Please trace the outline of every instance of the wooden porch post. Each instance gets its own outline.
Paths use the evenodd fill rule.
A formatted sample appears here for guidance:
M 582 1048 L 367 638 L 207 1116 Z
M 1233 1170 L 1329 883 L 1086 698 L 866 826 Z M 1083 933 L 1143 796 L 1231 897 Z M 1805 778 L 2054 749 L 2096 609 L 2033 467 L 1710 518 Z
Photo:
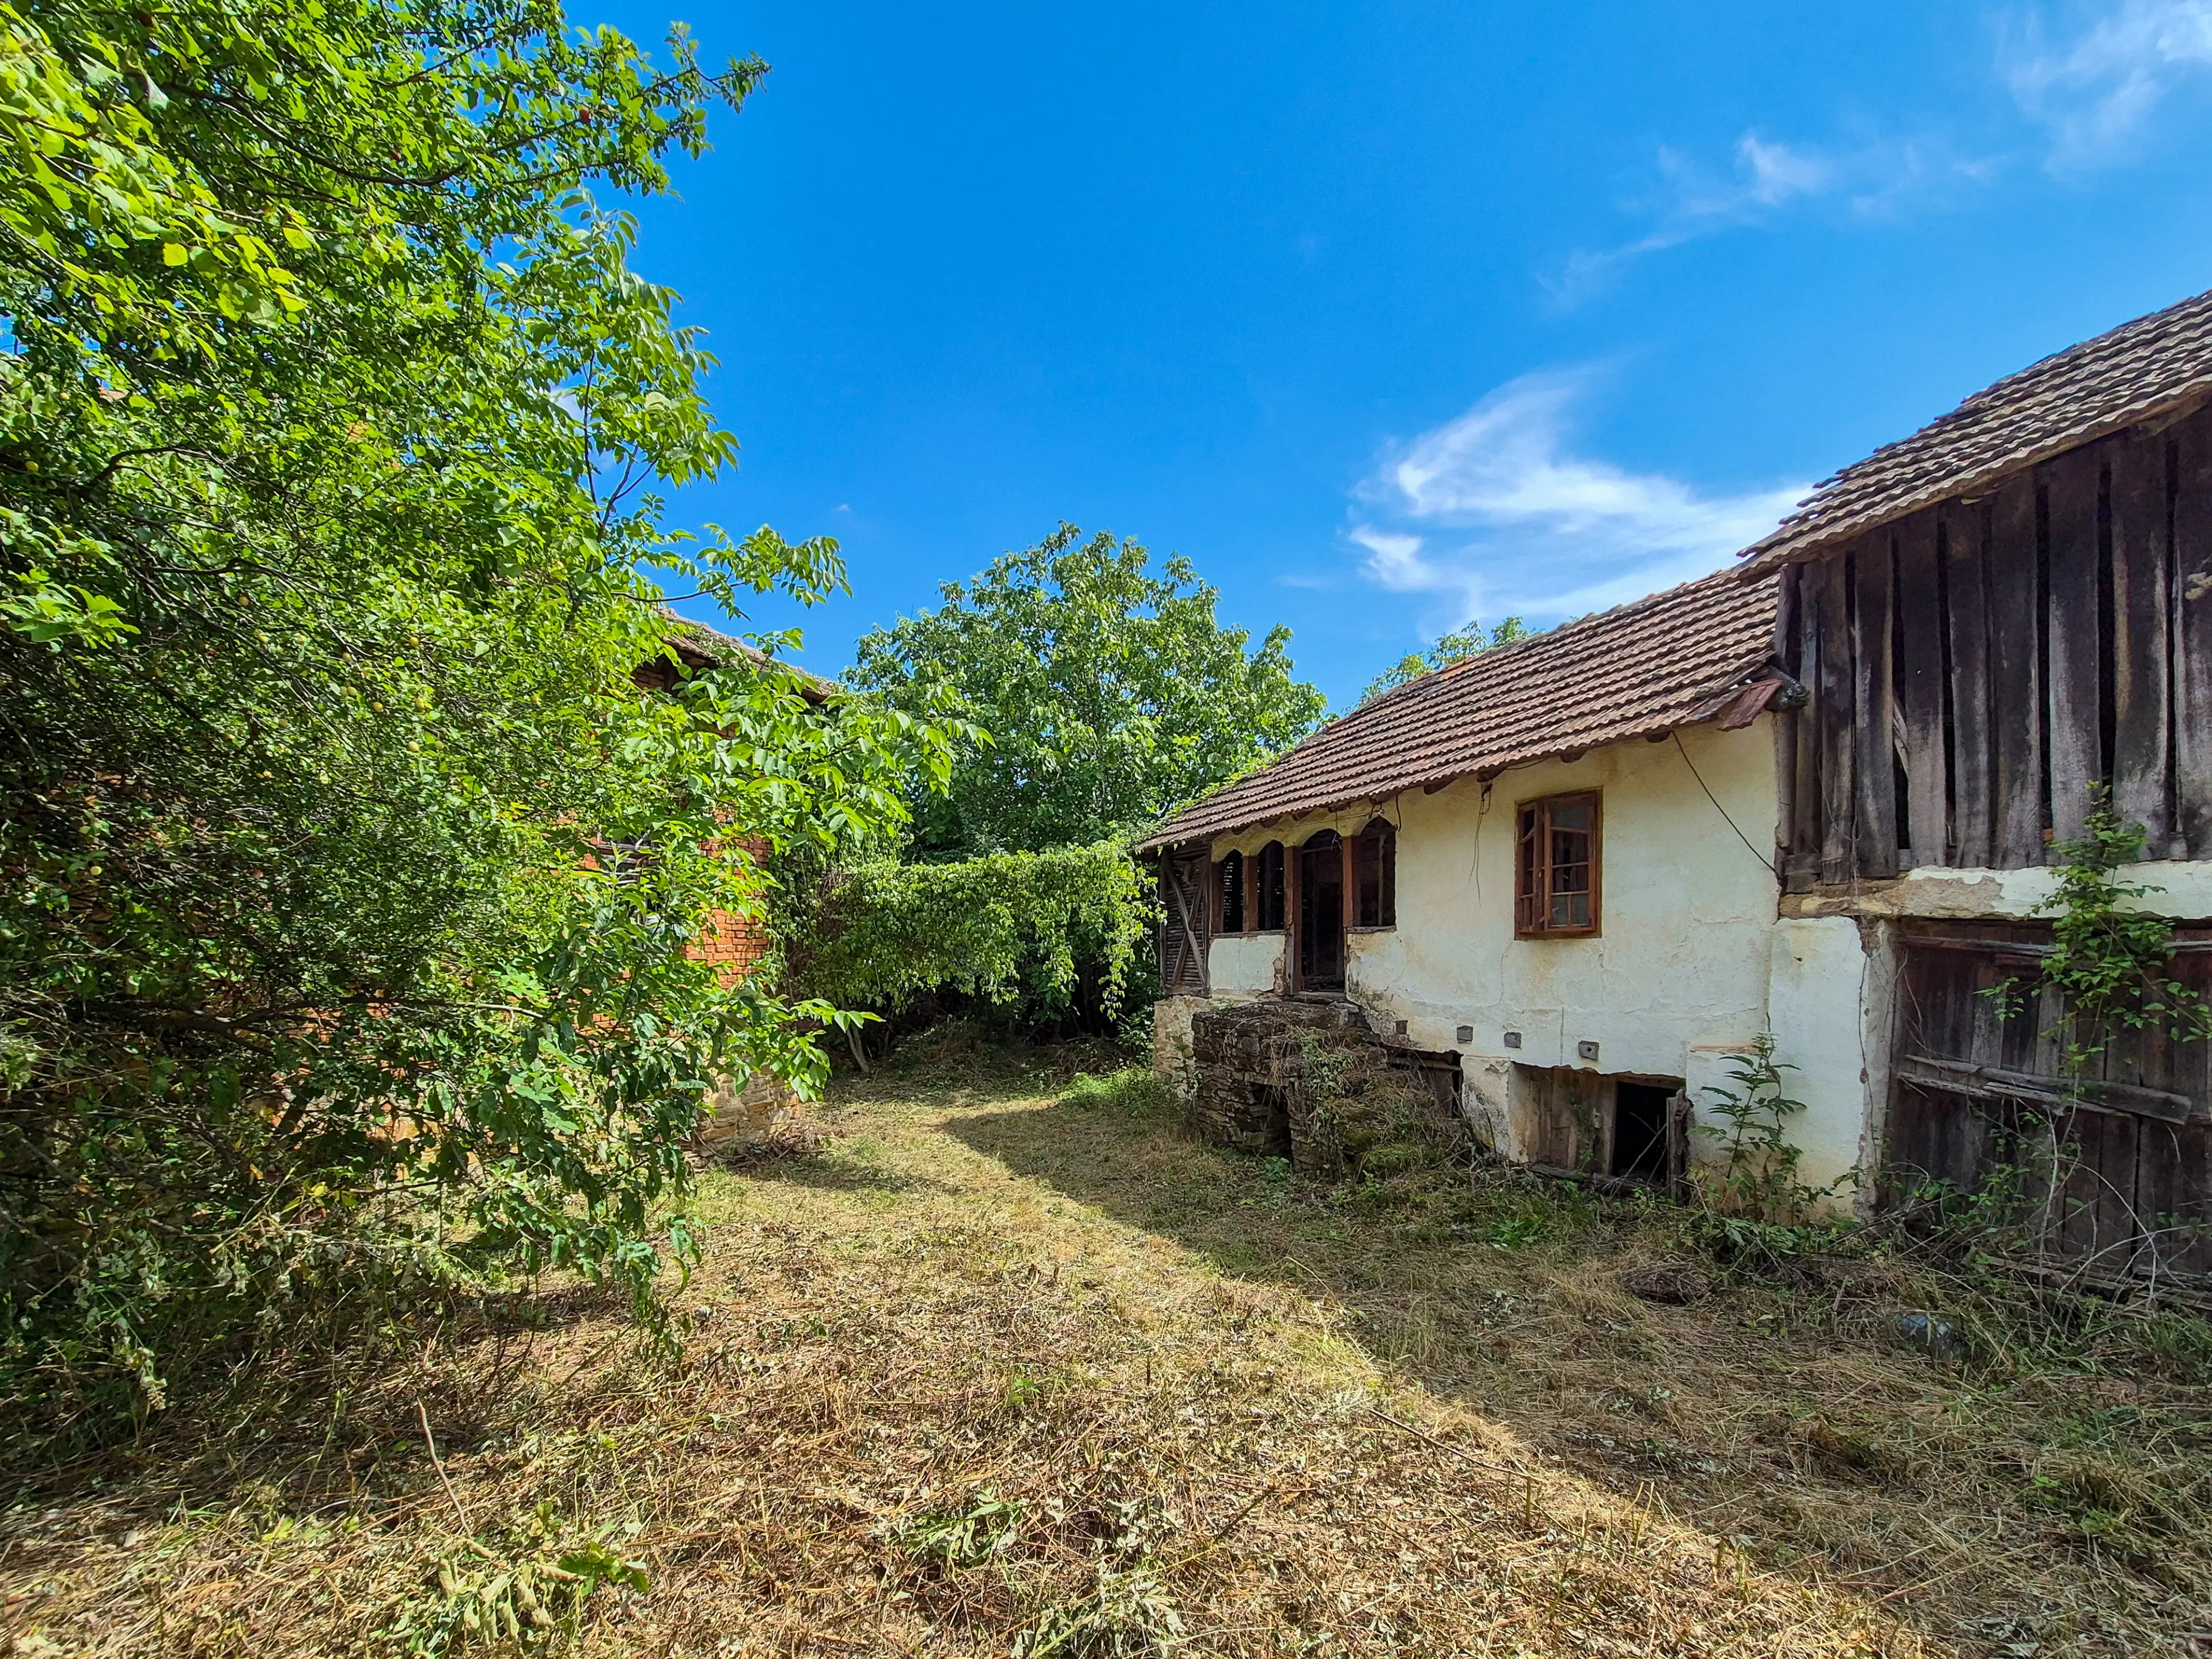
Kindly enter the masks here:
M 1340 935 L 1344 941 L 1340 952 L 1344 959 L 1342 965 L 1348 969 L 1349 945 L 1349 929 L 1357 925 L 1358 912 L 1357 885 L 1355 841 L 1352 837 L 1340 836 L 1342 873 L 1340 899 L 1341 912 Z

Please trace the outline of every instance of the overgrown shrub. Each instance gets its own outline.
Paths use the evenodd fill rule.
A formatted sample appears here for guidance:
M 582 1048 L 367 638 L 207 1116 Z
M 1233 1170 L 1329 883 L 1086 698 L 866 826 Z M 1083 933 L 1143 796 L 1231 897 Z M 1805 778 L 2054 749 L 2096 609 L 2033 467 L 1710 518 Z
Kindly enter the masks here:
M 941 865 L 878 860 L 789 882 L 793 901 L 778 910 L 793 985 L 842 1007 L 898 1012 L 927 994 L 949 990 L 1002 1011 L 1030 1030 L 1069 1018 L 1107 1027 L 1127 1002 L 1144 1000 L 1152 913 L 1148 881 L 1124 845 L 1109 842 L 1042 853 L 1001 854 Z
M 0 1414 L 22 1423 L 87 1402 L 152 1402 L 191 1354 L 395 1285 L 563 1267 L 622 1284 L 647 1309 L 656 1266 L 690 1248 L 680 1216 L 659 1230 L 710 1073 L 768 1065 L 804 1084 L 823 1068 L 801 1009 L 686 955 L 715 911 L 757 912 L 763 878 L 744 848 L 890 827 L 907 776 L 945 769 L 933 729 L 849 699 L 817 706 L 778 671 L 738 665 L 645 697 L 631 675 L 665 651 L 656 567 L 725 596 L 775 587 L 811 600 L 842 583 L 834 543 L 787 544 L 767 529 L 693 560 L 641 483 L 710 475 L 734 449 L 699 395 L 708 361 L 659 290 L 628 269 L 632 225 L 580 193 L 589 183 L 650 194 L 672 155 L 701 149 L 708 105 L 739 102 L 766 66 L 705 72 L 680 32 L 658 69 L 613 31 L 580 36 L 543 0 L 344 0 L 118 8 L 71 0 L 0 3 Z

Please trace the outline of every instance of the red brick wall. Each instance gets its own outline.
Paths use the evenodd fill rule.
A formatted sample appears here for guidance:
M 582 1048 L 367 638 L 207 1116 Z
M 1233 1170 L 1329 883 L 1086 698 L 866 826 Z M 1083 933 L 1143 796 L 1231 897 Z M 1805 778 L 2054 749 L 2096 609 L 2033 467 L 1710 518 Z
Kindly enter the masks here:
M 690 955 L 721 968 L 725 984 L 738 984 L 769 951 L 772 944 L 765 919 L 724 911 L 714 912 L 705 930 L 691 945 Z M 756 861 L 764 861 L 769 852 L 765 842 L 749 841 L 740 844 Z
M 770 945 L 767 927 L 762 920 L 726 912 L 714 912 L 707 929 L 691 944 L 690 954 L 721 967 L 726 984 L 738 983 L 768 951 Z

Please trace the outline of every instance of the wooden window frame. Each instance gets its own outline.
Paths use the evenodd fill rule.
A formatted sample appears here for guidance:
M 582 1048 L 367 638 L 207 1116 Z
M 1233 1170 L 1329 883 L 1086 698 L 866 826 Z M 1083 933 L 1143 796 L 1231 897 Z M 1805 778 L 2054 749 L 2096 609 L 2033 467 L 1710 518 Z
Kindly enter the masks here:
M 1214 937 L 1240 937 L 1253 931 L 1249 897 L 1252 884 L 1249 872 L 1251 858 L 1238 849 L 1232 849 L 1215 862 L 1210 885 Z M 1237 861 L 1237 896 L 1238 927 L 1228 927 L 1229 896 L 1224 866 L 1232 859 Z
M 1396 926 L 1395 902 L 1395 859 L 1396 826 L 1378 815 L 1346 842 L 1353 849 L 1347 874 L 1346 908 L 1346 931 L 1364 933 L 1394 931 Z M 1376 846 L 1376 919 L 1371 922 L 1363 920 L 1359 849 L 1370 843 Z
M 1248 860 L 1248 867 L 1254 872 L 1254 887 L 1251 913 L 1258 933 L 1289 933 L 1295 911 L 1295 861 L 1290 851 L 1279 839 L 1273 839 L 1255 852 Z M 1267 919 L 1267 894 L 1261 884 L 1265 878 L 1266 855 L 1270 848 L 1274 849 L 1282 885 L 1282 903 L 1280 912 L 1271 925 Z
M 1577 939 L 1601 937 L 1602 916 L 1602 792 L 1590 789 L 1562 792 L 1524 799 L 1516 803 L 1514 932 L 1516 939 Z M 1551 813 L 1559 805 L 1584 802 L 1590 807 L 1589 897 L 1590 920 L 1587 925 L 1554 926 L 1549 921 L 1552 863 Z M 1534 813 L 1535 866 L 1533 898 L 1524 880 L 1530 836 L 1528 823 L 1530 813 Z

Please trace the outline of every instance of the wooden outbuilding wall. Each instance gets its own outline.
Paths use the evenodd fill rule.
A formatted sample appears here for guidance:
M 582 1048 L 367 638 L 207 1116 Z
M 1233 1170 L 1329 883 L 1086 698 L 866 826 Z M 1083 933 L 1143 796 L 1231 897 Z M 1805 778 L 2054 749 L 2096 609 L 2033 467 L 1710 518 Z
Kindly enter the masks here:
M 1785 572 L 1776 635 L 1778 659 L 1808 690 L 1809 702 L 1783 726 L 1779 836 L 1784 885 L 1796 893 L 1931 866 L 2015 868 L 2045 862 L 2050 842 L 2079 835 L 2094 782 L 2109 781 L 2118 811 L 2148 830 L 2148 856 L 2212 859 L 2212 408 L 2152 431 L 2137 428 L 2078 447 L 2007 480 L 1984 498 L 1948 500 L 1827 550 Z

